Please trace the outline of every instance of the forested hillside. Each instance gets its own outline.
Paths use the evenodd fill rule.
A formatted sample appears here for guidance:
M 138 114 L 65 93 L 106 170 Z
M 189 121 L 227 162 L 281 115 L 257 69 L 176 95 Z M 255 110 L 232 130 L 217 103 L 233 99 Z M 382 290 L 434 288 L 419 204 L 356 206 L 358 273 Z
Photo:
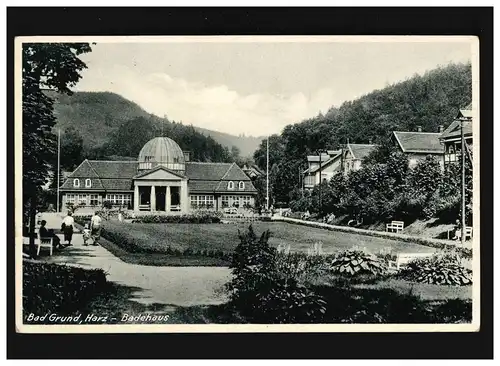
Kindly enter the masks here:
M 138 105 L 117 94 L 106 92 L 75 92 L 72 96 L 62 95 L 47 91 L 50 96 L 55 99 L 54 109 L 57 120 L 56 128 L 60 128 L 64 131 L 68 129 L 79 134 L 83 141 L 83 149 L 85 153 L 92 155 L 106 155 L 112 153 L 102 147 L 115 145 L 111 140 L 117 133 L 123 135 L 123 130 L 119 132 L 120 127 L 134 119 L 138 124 L 145 121 L 136 117 L 140 117 L 151 120 L 155 126 L 161 123 L 165 125 L 165 131 L 175 133 L 175 138 L 180 138 L 189 145 L 191 140 L 202 140 L 207 137 L 204 143 L 192 143 L 193 149 L 198 148 L 219 149 L 212 146 L 215 142 L 230 150 L 234 145 L 242 156 L 252 156 L 260 141 L 258 137 L 237 136 L 196 127 L 186 126 L 149 114 Z M 208 152 L 209 157 L 215 159 L 219 157 Z M 112 150 L 121 150 L 117 146 L 113 146 Z M 151 125 L 144 125 L 143 128 L 151 128 Z M 135 154 L 135 149 L 127 149 Z M 186 131 L 186 137 L 182 132 Z
M 415 131 L 418 125 L 422 127 L 422 131 L 437 133 L 440 125 L 447 127 L 453 120 L 459 110 L 471 102 L 472 85 L 471 64 L 452 64 L 428 72 L 422 76 L 417 75 L 407 80 L 370 93 L 356 100 L 343 103 L 339 108 L 333 107 L 325 114 L 285 127 L 280 135 L 275 135 L 270 138 L 270 161 L 273 184 L 273 193 L 277 195 L 276 200 L 286 200 L 289 192 L 298 185 L 298 171 L 305 167 L 305 157 L 319 148 L 328 148 L 335 149 L 349 140 L 352 143 L 384 142 L 393 130 L 408 131 Z M 254 155 L 255 160 L 261 168 L 265 168 L 266 160 L 266 142 L 262 141 L 260 146 Z

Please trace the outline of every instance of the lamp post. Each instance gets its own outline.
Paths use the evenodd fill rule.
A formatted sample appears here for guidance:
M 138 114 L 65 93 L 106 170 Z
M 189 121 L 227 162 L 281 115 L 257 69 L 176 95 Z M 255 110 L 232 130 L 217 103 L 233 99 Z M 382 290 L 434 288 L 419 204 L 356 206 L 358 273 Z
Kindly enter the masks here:
M 465 221 L 466 223 L 465 216 L 465 143 L 463 125 L 463 118 L 460 122 L 461 128 L 461 171 L 462 184 L 461 195 L 461 208 L 462 220 L 461 227 L 462 225 L 461 232 L 461 241 L 462 247 L 465 243 Z

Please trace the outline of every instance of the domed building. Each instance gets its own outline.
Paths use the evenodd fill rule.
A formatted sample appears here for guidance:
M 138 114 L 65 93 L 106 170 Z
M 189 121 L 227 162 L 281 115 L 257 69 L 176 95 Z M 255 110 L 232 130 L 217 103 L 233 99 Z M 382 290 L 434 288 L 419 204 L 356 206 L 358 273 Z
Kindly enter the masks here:
M 63 211 L 69 204 L 93 207 L 100 207 L 104 201 L 109 201 L 116 207 L 128 208 L 137 212 L 142 211 L 176 213 L 187 213 L 194 209 L 206 209 L 221 210 L 227 207 L 241 207 L 254 204 L 255 196 L 257 192 L 250 179 L 235 163 L 213 163 L 191 162 L 189 153 L 182 150 L 175 141 L 167 137 L 156 137 L 147 142 L 140 151 L 137 161 L 123 161 L 85 160 L 67 177 L 60 189 L 62 197 L 62 205 Z

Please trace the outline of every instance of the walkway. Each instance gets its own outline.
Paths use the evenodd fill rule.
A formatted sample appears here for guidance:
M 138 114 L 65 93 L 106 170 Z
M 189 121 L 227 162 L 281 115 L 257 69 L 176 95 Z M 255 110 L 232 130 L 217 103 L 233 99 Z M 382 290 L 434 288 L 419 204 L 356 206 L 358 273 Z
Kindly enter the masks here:
M 79 266 L 85 268 L 101 268 L 108 273 L 107 279 L 113 282 L 138 289 L 131 300 L 147 305 L 156 304 L 168 304 L 178 306 L 213 305 L 222 303 L 227 300 L 225 296 L 221 291 L 223 285 L 229 281 L 231 276 L 229 269 L 224 267 L 163 267 L 139 265 L 127 263 L 116 257 L 103 247 L 99 246 L 83 246 L 83 235 L 76 233 L 73 237 L 73 246 L 64 248 L 62 251 L 51 256 L 44 257 L 47 262 Z M 57 228 L 60 224 L 60 219 L 50 217 L 50 227 L 48 217 L 46 217 L 48 228 Z

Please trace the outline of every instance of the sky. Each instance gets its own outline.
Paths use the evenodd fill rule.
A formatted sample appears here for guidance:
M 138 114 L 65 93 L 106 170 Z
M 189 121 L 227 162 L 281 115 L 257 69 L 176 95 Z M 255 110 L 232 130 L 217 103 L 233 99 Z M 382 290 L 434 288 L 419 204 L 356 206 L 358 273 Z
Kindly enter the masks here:
M 410 77 L 452 62 L 466 62 L 471 60 L 471 45 L 466 41 L 426 42 L 309 42 L 301 40 L 292 42 L 210 42 L 96 43 L 92 52 L 81 56 L 89 68 L 82 73 L 82 78 L 74 89 L 81 91 L 108 91 L 116 93 L 136 103 L 148 112 L 187 124 L 236 135 L 261 136 L 280 132 L 285 126 L 326 112 L 329 108 Z

